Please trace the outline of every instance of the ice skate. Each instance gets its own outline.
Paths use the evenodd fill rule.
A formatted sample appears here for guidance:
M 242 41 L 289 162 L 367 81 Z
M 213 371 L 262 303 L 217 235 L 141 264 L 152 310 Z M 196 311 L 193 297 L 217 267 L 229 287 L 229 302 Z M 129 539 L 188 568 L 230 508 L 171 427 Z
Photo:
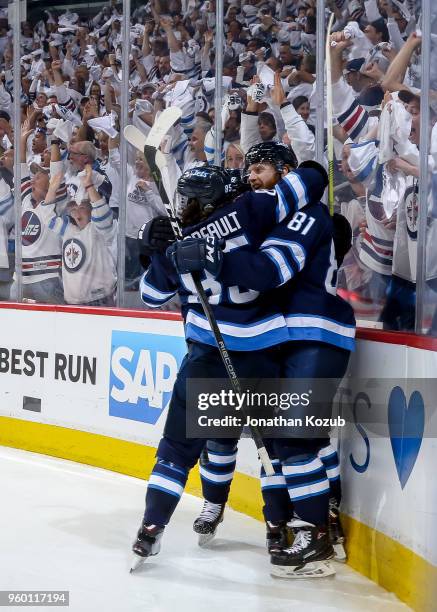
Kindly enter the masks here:
M 131 573 L 141 566 L 147 557 L 156 555 L 159 553 L 161 544 L 160 543 L 161 538 L 164 531 L 164 527 L 153 525 L 148 525 L 143 523 L 138 532 L 136 540 L 132 546 L 132 550 L 134 554 L 133 557 L 130 571 Z
M 266 521 L 266 543 L 268 552 L 270 555 L 280 551 L 288 547 L 290 543 L 289 532 L 286 522 L 282 521 L 276 524 Z
M 335 555 L 325 527 L 317 527 L 312 525 L 306 524 L 306 526 L 295 529 L 295 538 L 291 547 L 278 552 L 271 555 L 271 575 L 276 577 L 297 579 L 298 578 L 317 578 L 329 576 L 335 574 L 335 570 L 329 560 Z
M 334 551 L 334 560 L 338 562 L 345 563 L 347 559 L 346 552 L 344 546 L 345 539 L 344 534 L 340 520 L 340 515 L 338 507 L 335 503 L 331 502 L 330 504 L 328 529 L 329 539 Z
M 219 524 L 223 521 L 223 517 L 225 506 L 225 504 L 215 504 L 205 500 L 201 513 L 196 519 L 193 524 L 193 529 L 199 536 L 198 542 L 199 546 L 204 546 L 214 538 Z

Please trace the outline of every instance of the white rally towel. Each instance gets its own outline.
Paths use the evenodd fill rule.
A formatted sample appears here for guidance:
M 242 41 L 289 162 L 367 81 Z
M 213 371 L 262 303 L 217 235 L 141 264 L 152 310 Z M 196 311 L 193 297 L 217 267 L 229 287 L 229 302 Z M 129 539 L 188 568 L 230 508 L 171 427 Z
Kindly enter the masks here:
M 88 125 L 95 131 L 101 131 L 108 135 L 111 138 L 116 138 L 118 132 L 115 128 L 115 119 L 112 113 L 111 114 L 91 119 L 88 120 Z
M 391 100 L 385 105 L 382 111 L 378 128 L 378 140 L 380 141 L 379 152 L 379 163 L 384 163 L 397 156 L 404 157 L 403 153 L 409 151 L 409 138 L 411 130 L 412 117 L 398 98 L 397 93 L 394 93 Z

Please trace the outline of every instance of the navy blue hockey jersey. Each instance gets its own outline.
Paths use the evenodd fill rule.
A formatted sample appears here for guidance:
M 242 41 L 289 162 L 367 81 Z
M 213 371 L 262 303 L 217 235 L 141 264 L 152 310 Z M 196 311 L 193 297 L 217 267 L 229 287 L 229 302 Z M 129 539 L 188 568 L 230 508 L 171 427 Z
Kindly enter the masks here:
M 284 315 L 288 331 L 288 340 L 309 340 L 325 342 L 353 351 L 355 343 L 355 320 L 352 307 L 336 294 L 337 272 L 337 263 L 335 257 L 332 220 L 326 206 L 319 204 L 311 204 L 304 209 L 295 213 L 291 219 L 287 219 L 275 227 L 256 252 L 246 249 L 225 256 L 223 267 L 218 277 L 225 285 L 243 281 L 244 286 L 262 292 L 264 299 L 270 301 L 276 298 L 278 307 Z M 274 290 L 273 297 L 269 290 Z
M 185 230 L 184 236 L 198 237 L 215 236 L 225 241 L 224 252 L 230 257 L 243 251 L 256 251 L 276 225 L 310 203 L 316 201 L 320 195 L 321 175 L 312 168 L 302 168 L 289 174 L 271 191 L 247 192 L 217 210 L 204 221 Z M 288 328 L 276 296 L 267 297 L 245 283 L 244 273 L 234 282 L 224 282 L 205 271 L 201 276 L 201 282 L 207 294 L 228 349 L 240 351 L 259 350 L 288 340 Z M 192 278 L 189 274 L 178 275 L 170 262 L 162 255 L 156 255 L 141 281 L 140 288 L 142 299 L 149 307 L 161 306 L 176 293 L 180 295 L 187 339 L 215 346 L 214 337 L 197 296 Z

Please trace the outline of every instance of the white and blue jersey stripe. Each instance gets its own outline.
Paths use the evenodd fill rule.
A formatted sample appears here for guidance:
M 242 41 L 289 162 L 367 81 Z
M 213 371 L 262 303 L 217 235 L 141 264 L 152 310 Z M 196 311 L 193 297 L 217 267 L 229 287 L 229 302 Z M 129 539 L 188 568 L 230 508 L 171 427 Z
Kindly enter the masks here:
M 355 345 L 355 320 L 351 306 L 336 294 L 337 266 L 333 244 L 333 230 L 332 221 L 326 206 L 319 204 L 310 204 L 303 210 L 297 211 L 292 218 L 278 225 L 274 229 L 256 252 L 243 249 L 225 255 L 219 279 L 229 284 L 243 281 L 245 287 L 262 292 L 264 300 L 275 299 L 279 309 L 285 318 L 288 340 L 297 341 L 303 340 L 324 342 L 348 350 L 353 350 Z M 272 298 L 268 292 L 275 290 Z
M 312 168 L 303 168 L 289 174 L 278 186 L 286 196 L 280 199 L 275 191 L 246 192 L 234 201 L 223 206 L 199 224 L 186 229 L 185 235 L 193 237 L 215 236 L 225 241 L 224 254 L 231 259 L 231 268 L 234 256 L 238 262 L 250 251 L 256 251 L 262 246 L 280 278 L 278 285 L 284 284 L 304 267 L 306 255 L 301 244 L 279 237 L 263 243 L 264 238 L 277 227 L 277 218 L 284 218 L 284 205 L 290 215 L 308 205 L 315 193 L 320 194 L 321 175 Z M 259 350 L 288 341 L 289 335 L 285 317 L 277 298 L 273 295 L 261 295 L 246 284 L 245 263 L 240 269 L 240 274 L 235 282 L 227 282 L 204 271 L 201 281 L 213 309 L 220 330 L 229 350 L 240 351 L 250 351 Z M 191 276 L 186 274 L 178 275 L 164 255 L 156 255 L 140 283 L 141 298 L 149 307 L 160 307 L 178 292 L 180 296 L 187 340 L 215 346 L 215 338 L 199 301 Z M 238 272 L 238 264 L 234 272 Z

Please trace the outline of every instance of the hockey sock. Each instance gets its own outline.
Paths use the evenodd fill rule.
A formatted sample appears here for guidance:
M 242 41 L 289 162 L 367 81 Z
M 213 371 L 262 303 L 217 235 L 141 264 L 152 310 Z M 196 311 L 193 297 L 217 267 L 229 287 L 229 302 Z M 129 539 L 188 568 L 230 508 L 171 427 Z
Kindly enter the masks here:
M 149 478 L 146 496 L 146 507 L 144 517 L 144 523 L 162 526 L 167 525 L 176 507 L 183 492 L 188 476 L 188 469 L 178 466 L 163 460 L 158 459 Z
M 260 475 L 261 485 L 261 489 L 264 502 L 263 512 L 265 520 L 276 525 L 280 522 L 290 520 L 293 514 L 292 507 L 288 493 L 286 481 L 282 471 L 281 462 L 277 459 L 272 459 L 272 463 L 275 473 L 273 476 L 267 476 L 263 467 L 261 467 Z
M 228 496 L 236 465 L 237 445 L 227 445 L 213 441 L 208 440 L 206 446 L 208 459 L 206 463 L 202 462 L 199 469 L 202 485 L 203 496 L 207 501 L 218 504 L 223 504 L 227 502 Z
M 301 519 L 314 525 L 326 525 L 328 522 L 329 502 L 330 492 L 329 481 L 327 477 L 325 468 L 320 458 L 315 455 L 308 455 L 305 457 L 294 457 L 282 463 L 282 471 L 286 481 L 289 496 L 293 504 L 295 514 Z
M 330 498 L 334 498 L 338 508 L 341 501 L 341 488 L 340 469 L 338 453 L 333 446 L 330 444 L 319 450 L 318 456 L 321 460 L 326 470 L 326 471 L 330 486 Z

